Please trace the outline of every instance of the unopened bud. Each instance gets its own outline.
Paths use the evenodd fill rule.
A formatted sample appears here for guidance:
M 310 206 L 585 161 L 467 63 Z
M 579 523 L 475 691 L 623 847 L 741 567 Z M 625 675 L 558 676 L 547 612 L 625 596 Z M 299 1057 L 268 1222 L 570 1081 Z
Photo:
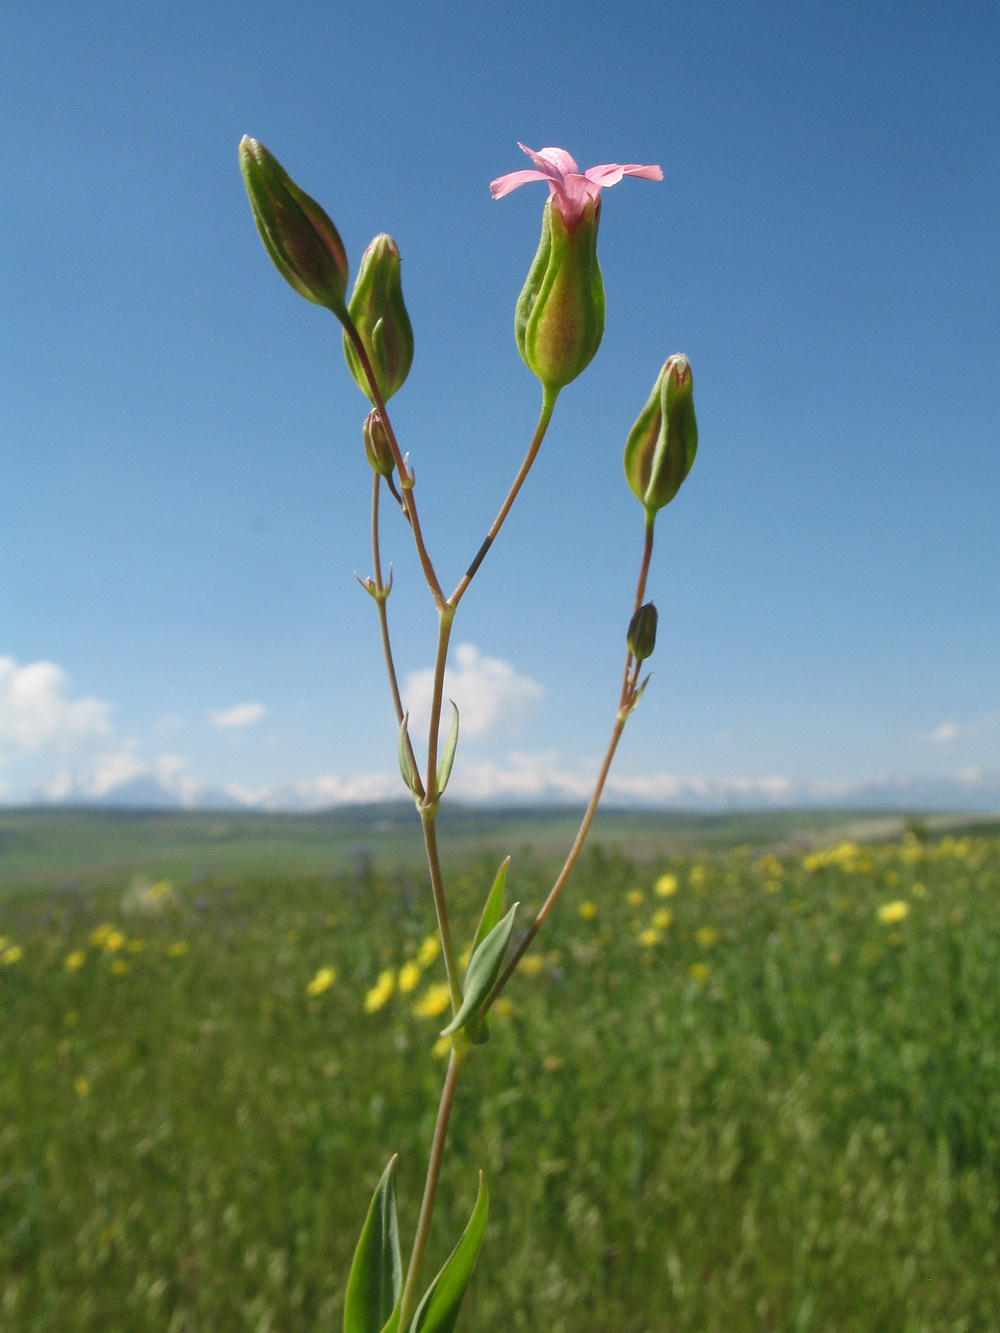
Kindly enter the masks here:
M 627 649 L 635 659 L 640 662 L 645 660 L 651 656 L 655 647 L 658 615 L 654 604 L 650 602 L 642 605 L 632 616 L 627 633 Z
M 383 401 L 396 392 L 406 380 L 413 360 L 414 345 L 412 328 L 402 295 L 399 251 L 395 241 L 389 235 L 381 234 L 373 239 L 365 251 L 348 308 L 349 314 L 360 336 L 370 361 Z M 344 349 L 349 368 L 360 389 L 373 401 L 371 390 L 356 350 L 345 332 Z
M 686 356 L 676 353 L 665 362 L 646 404 L 628 436 L 624 456 L 625 473 L 630 486 L 651 516 L 673 499 L 693 465 L 697 447 L 697 428 L 694 410 L 691 367 Z
M 570 226 L 550 199 L 544 209 L 540 245 L 519 298 L 515 316 L 515 337 L 521 356 L 546 389 L 560 389 L 578 376 L 595 356 L 603 336 L 605 317 L 604 288 L 596 251 L 601 199 L 587 198 Z
M 366 455 L 371 466 L 375 472 L 384 477 L 391 476 L 394 470 L 394 459 L 385 426 L 379 413 L 373 409 L 364 420 L 363 427 L 363 438 Z
M 303 296 L 340 316 L 345 313 L 345 298 L 349 269 L 343 243 L 333 223 L 321 207 L 298 187 L 268 150 L 256 140 L 245 135 L 239 146 L 240 166 L 258 230 L 269 255 L 286 280 Z

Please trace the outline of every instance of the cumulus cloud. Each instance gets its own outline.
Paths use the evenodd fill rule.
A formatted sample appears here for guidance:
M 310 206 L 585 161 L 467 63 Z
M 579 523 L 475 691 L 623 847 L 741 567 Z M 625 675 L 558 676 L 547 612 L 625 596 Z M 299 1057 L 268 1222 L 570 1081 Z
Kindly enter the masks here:
M 267 708 L 259 702 L 240 702 L 227 709 L 209 712 L 209 717 L 213 724 L 220 729 L 236 729 L 250 725 L 262 719 L 267 714 Z
M 459 709 L 462 735 L 465 739 L 498 736 L 515 732 L 531 717 L 544 693 L 543 687 L 529 678 L 519 675 L 510 664 L 501 659 L 482 655 L 476 646 L 464 642 L 455 649 L 455 664 L 445 671 L 445 697 L 453 700 Z M 410 713 L 411 731 L 427 735 L 433 688 L 433 669 L 429 668 L 407 674 L 403 690 L 404 705 Z
M 960 733 L 960 728 L 956 723 L 952 722 L 943 723 L 926 735 L 925 739 L 937 743 L 947 743 L 957 738 Z
M 92 697 L 71 698 L 71 684 L 68 674 L 52 662 L 42 661 L 20 665 L 11 657 L 0 657 L 0 762 L 37 755 L 64 754 L 92 750 L 108 743 L 113 735 L 109 718 L 111 704 Z

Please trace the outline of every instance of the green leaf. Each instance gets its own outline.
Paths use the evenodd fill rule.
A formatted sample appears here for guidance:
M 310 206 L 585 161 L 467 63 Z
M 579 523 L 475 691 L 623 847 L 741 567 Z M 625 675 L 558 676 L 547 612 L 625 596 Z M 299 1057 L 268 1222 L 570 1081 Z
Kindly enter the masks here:
M 487 899 L 473 942 L 469 958 L 476 950 L 485 937 L 498 923 L 502 915 L 506 876 L 511 859 L 509 855 L 500 866 Z M 489 1014 L 480 1018 L 472 1035 L 473 1044 L 483 1044 L 489 1039 Z
M 444 793 L 451 775 L 458 741 L 459 721 L 459 712 L 454 702 L 450 700 L 453 711 L 453 716 L 446 743 L 438 765 L 437 774 L 437 790 L 438 796 Z
M 404 782 L 415 798 L 419 801 L 422 796 L 420 780 L 411 757 L 408 733 L 408 712 L 404 717 L 400 726 L 398 747 L 400 771 Z
M 409 1333 L 451 1333 L 457 1320 L 463 1298 L 474 1270 L 484 1235 L 487 1219 L 489 1198 L 484 1176 L 480 1171 L 478 1196 L 470 1220 L 457 1245 L 425 1294 L 410 1324 Z
M 448 1035 L 463 1027 L 478 1015 L 478 1011 L 489 994 L 501 970 L 505 953 L 513 927 L 515 914 L 519 904 L 515 903 L 507 914 L 484 937 L 471 955 L 465 979 L 463 1002 L 454 1017 L 440 1035 Z
M 394 1174 L 398 1156 L 393 1156 L 385 1170 L 373 1197 L 356 1249 L 346 1289 L 344 1320 L 344 1333 L 381 1333 L 391 1325 L 393 1314 L 398 1319 L 397 1303 L 402 1287 L 402 1267 L 399 1241 Z

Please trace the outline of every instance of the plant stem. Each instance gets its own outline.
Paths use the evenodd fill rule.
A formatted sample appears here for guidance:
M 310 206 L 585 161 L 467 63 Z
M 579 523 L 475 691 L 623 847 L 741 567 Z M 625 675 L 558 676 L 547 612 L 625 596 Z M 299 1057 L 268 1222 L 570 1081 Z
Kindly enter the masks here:
M 340 320 L 361 363 L 375 406 L 381 417 L 399 475 L 405 513 L 410 523 L 424 576 L 439 608 L 444 604 L 445 598 L 424 541 L 412 489 L 414 482 L 413 474 L 408 470 L 390 421 L 385 403 L 363 341 L 349 317 Z
M 374 473 L 372 507 L 372 547 L 374 571 L 374 599 L 376 603 L 384 658 L 398 726 L 402 726 L 404 714 L 389 634 L 386 604 L 391 587 L 391 565 L 389 586 L 383 585 L 380 553 L 379 520 L 380 474 Z M 417 762 L 408 733 L 406 740 L 413 772 L 420 783 Z M 420 797 L 424 797 L 421 783 Z
M 402 1292 L 398 1325 L 399 1333 L 406 1333 L 407 1324 L 413 1313 L 416 1303 L 420 1269 L 429 1234 L 431 1221 L 441 1169 L 449 1122 L 454 1103 L 458 1082 L 468 1049 L 459 1053 L 453 1045 L 437 1114 L 423 1196 L 409 1264 Z
M 626 658 L 624 676 L 614 725 L 592 794 L 573 843 L 558 877 L 531 925 L 513 953 L 490 994 L 481 1012 L 486 1013 L 501 993 L 550 912 L 576 864 L 596 813 L 619 742 L 636 700 L 639 664 L 628 651 Z M 647 513 L 643 553 L 637 583 L 633 609 L 638 610 L 645 594 L 653 547 L 654 516 Z
M 535 431 L 524 459 L 507 495 L 494 521 L 473 561 L 448 600 L 453 609 L 457 606 L 483 561 L 504 522 L 537 455 L 548 428 L 559 391 L 548 386 L 543 386 L 543 401 Z

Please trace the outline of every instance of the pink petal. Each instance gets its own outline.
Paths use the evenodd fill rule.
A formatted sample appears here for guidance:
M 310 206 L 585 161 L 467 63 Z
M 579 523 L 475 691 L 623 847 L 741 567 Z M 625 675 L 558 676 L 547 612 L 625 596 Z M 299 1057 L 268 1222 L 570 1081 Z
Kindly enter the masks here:
M 657 165 L 646 166 L 635 164 L 606 164 L 588 169 L 584 174 L 592 182 L 600 188 L 611 186 L 620 182 L 624 175 L 636 176 L 652 180 L 663 180 L 662 169 Z
M 529 156 L 539 170 L 545 173 L 548 177 L 559 180 L 570 174 L 579 173 L 579 168 L 576 162 L 567 151 L 557 147 L 546 147 L 536 152 L 519 142 L 518 146 Z
M 543 172 L 525 169 L 506 174 L 492 181 L 490 185 L 491 196 L 495 199 L 500 198 L 526 183 L 537 180 L 549 181 L 551 178 Z

